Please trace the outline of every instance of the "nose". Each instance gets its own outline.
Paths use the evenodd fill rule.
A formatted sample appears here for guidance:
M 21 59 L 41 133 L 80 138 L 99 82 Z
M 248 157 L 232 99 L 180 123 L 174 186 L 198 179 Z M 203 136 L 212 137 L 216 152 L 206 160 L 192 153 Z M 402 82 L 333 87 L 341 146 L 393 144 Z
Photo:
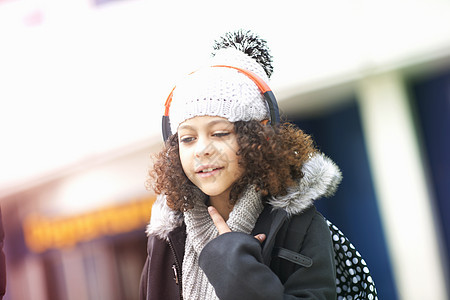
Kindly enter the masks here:
M 198 139 L 196 143 L 195 156 L 198 157 L 206 156 L 211 156 L 214 152 L 214 146 L 211 140 L 205 137 L 198 137 Z

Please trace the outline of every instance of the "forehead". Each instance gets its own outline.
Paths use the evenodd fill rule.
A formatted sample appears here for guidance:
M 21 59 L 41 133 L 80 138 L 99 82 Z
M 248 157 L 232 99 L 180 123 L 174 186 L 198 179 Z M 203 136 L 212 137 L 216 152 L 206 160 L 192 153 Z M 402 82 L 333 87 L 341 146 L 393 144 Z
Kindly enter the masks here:
M 229 126 L 233 126 L 233 123 L 232 123 L 225 118 L 216 116 L 198 116 L 191 118 L 182 122 L 178 128 L 178 131 L 188 129 L 196 129 L 209 128 L 216 125 L 219 126 L 223 126 L 227 127 Z

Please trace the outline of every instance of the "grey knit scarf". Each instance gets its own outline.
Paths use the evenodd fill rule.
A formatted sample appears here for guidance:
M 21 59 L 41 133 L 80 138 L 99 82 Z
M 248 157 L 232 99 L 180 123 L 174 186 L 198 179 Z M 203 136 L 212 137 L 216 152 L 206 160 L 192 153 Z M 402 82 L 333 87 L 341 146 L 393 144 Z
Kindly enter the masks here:
M 182 268 L 183 298 L 187 300 L 204 300 L 218 299 L 212 286 L 198 264 L 198 258 L 204 246 L 210 241 L 219 235 L 217 230 L 207 210 L 206 204 L 201 199 L 196 203 L 194 208 L 184 213 L 184 219 L 186 226 L 187 237 L 186 240 L 184 258 Z M 248 187 L 238 200 L 229 216 L 227 223 L 232 231 L 241 232 L 250 234 L 255 225 L 257 219 L 263 209 L 263 206 L 260 194 L 255 191 L 254 187 Z

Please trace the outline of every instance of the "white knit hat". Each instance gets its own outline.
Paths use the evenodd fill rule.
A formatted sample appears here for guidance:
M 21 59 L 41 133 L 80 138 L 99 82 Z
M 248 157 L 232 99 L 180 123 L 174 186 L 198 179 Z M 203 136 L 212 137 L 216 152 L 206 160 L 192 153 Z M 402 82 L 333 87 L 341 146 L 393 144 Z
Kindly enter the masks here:
M 176 132 L 179 125 L 186 120 L 198 116 L 218 116 L 226 118 L 231 122 L 256 120 L 261 121 L 269 118 L 269 108 L 258 86 L 246 75 L 234 69 L 222 67 L 210 67 L 217 65 L 226 65 L 251 71 L 267 83 L 272 72 L 271 57 L 266 46 L 266 42 L 250 32 L 239 31 L 222 38 L 222 41 L 216 43 L 215 47 L 216 51 L 208 66 L 200 69 L 189 75 L 175 87 L 170 108 L 170 122 L 172 134 Z

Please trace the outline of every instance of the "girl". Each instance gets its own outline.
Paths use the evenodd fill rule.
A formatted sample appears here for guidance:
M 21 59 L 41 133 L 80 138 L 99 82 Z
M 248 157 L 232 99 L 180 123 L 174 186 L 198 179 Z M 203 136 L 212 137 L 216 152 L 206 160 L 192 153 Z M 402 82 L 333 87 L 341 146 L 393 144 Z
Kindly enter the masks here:
M 336 299 L 336 284 L 334 255 L 330 232 L 324 219 L 316 210 L 313 204 L 314 200 L 333 194 L 341 179 L 340 171 L 334 163 L 316 150 L 310 137 L 291 124 L 276 124 L 277 107 L 266 85 L 272 72 L 271 57 L 266 46 L 266 42 L 250 32 L 238 31 L 226 35 L 216 43 L 211 65 L 189 75 L 172 91 L 166 106 L 164 135 L 167 139 L 164 149 L 156 156 L 149 183 L 158 196 L 153 208 L 151 221 L 147 229 L 148 239 L 148 255 L 141 278 L 141 299 L 219 299 L 225 300 L 246 299 Z M 170 101 L 170 122 L 168 116 Z

